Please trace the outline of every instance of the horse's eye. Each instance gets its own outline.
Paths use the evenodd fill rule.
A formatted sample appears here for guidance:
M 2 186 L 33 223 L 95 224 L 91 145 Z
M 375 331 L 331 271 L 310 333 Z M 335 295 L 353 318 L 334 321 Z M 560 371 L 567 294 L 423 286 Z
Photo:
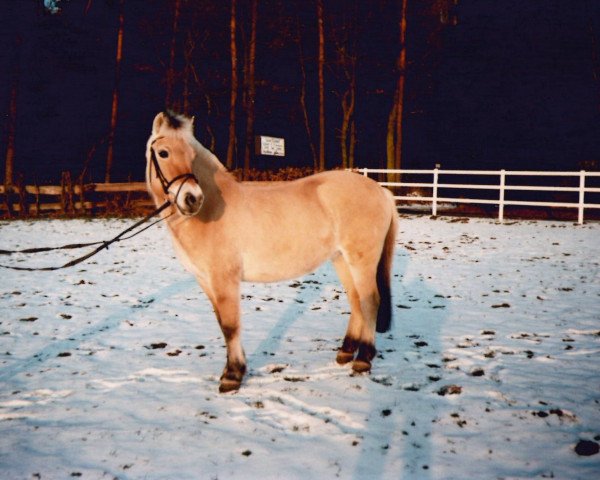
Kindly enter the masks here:
M 165 150 L 160 150 L 158 153 L 158 154 L 161 158 L 165 159 L 169 157 L 169 152 Z

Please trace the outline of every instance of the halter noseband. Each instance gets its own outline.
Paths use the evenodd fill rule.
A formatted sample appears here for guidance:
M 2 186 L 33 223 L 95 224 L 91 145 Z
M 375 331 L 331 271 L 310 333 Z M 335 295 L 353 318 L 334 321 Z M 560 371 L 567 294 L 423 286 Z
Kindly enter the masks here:
M 193 173 L 186 173 L 178 175 L 169 181 L 165 176 L 162 171 L 158 162 L 155 151 L 153 145 L 159 139 L 157 138 L 152 142 L 150 146 L 151 154 L 151 161 L 153 166 L 156 171 L 156 175 L 160 182 L 163 189 L 164 194 L 167 195 L 169 194 L 169 188 L 178 180 L 183 178 L 185 179 L 181 184 L 175 195 L 176 199 L 181 189 L 187 180 L 192 179 L 197 183 L 199 182 Z

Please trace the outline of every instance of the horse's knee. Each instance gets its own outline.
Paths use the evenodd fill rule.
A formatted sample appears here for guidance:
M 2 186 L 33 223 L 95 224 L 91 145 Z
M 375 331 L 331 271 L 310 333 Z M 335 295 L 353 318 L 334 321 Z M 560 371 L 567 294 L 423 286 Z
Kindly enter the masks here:
M 380 301 L 380 297 L 378 292 L 375 290 L 361 296 L 360 302 L 363 315 L 370 322 L 375 321 Z
M 234 325 L 224 323 L 219 319 L 220 326 L 226 343 L 236 339 L 239 335 L 239 323 Z

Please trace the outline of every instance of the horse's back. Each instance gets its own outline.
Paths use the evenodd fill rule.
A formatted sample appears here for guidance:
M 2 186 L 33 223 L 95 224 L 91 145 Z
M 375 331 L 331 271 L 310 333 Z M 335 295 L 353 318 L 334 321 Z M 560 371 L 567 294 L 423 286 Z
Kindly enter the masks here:
M 320 173 L 294 181 L 265 184 L 247 184 L 243 186 L 242 204 L 235 221 L 241 244 L 245 279 L 257 281 L 273 281 L 276 277 L 291 278 L 310 271 L 339 251 L 381 251 L 381 247 L 391 221 L 389 200 L 384 189 L 372 180 L 354 173 L 342 171 L 330 171 Z
M 312 220 L 316 222 L 329 221 L 336 224 L 345 223 L 350 225 L 367 220 L 373 222 L 381 218 L 385 224 L 389 226 L 391 211 L 394 207 L 390 192 L 368 177 L 344 170 L 334 170 L 319 173 L 289 182 L 275 182 L 266 184 L 251 184 L 246 187 L 250 195 L 246 198 L 281 217 L 286 217 L 293 222 L 308 217 L 304 222 Z
M 337 170 L 323 172 L 292 182 L 301 194 L 296 196 L 296 201 L 302 204 L 301 198 L 308 198 L 314 210 L 308 213 L 310 217 L 317 216 L 325 220 L 330 231 L 337 250 L 341 250 L 361 256 L 369 251 L 378 256 L 389 229 L 391 228 L 396 211 L 393 195 L 374 180 L 353 172 Z
M 395 207 L 393 198 L 390 191 L 382 187 L 374 180 L 362 175 L 346 171 L 331 171 L 318 174 L 314 176 L 318 184 L 316 192 L 324 206 L 325 204 L 334 217 L 334 221 L 347 230 L 368 226 L 371 231 L 380 227 L 386 233 L 392 217 L 395 213 Z

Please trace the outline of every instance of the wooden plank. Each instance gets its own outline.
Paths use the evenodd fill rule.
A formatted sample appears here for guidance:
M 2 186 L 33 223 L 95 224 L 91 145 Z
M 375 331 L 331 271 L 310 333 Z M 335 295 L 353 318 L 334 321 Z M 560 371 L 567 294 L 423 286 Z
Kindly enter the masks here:
M 62 209 L 62 206 L 60 202 L 55 202 L 51 203 L 41 203 L 39 212 L 47 212 L 58 211 Z M 145 200 L 131 200 L 131 205 L 135 208 L 150 208 L 155 206 L 151 199 Z M 102 209 L 107 207 L 107 202 L 91 202 L 87 201 L 83 204 L 84 210 Z M 36 204 L 30 204 L 29 209 L 30 213 L 37 213 L 38 211 Z M 20 205 L 15 203 L 12 207 L 14 212 L 19 212 L 21 209 Z M 74 206 L 77 210 L 82 208 L 81 202 L 74 202 Z M 2 211 L 6 205 L 0 204 L 0 211 Z
M 127 183 L 123 183 L 94 183 L 84 185 L 84 192 L 108 192 L 112 193 L 127 192 L 143 192 L 147 191 L 146 182 L 135 182 Z M 26 192 L 31 194 L 50 195 L 61 195 L 62 191 L 62 186 L 39 186 L 27 185 L 25 188 Z M 81 191 L 80 185 L 73 185 L 73 190 L 74 194 L 79 195 Z M 18 194 L 20 189 L 14 185 L 11 190 L 16 194 Z M 0 194 L 5 194 L 5 189 L 4 185 L 0 185 Z
M 135 182 L 131 183 L 99 183 L 93 184 L 95 188 L 90 191 L 101 192 L 143 192 L 147 191 L 147 187 L 145 182 Z

